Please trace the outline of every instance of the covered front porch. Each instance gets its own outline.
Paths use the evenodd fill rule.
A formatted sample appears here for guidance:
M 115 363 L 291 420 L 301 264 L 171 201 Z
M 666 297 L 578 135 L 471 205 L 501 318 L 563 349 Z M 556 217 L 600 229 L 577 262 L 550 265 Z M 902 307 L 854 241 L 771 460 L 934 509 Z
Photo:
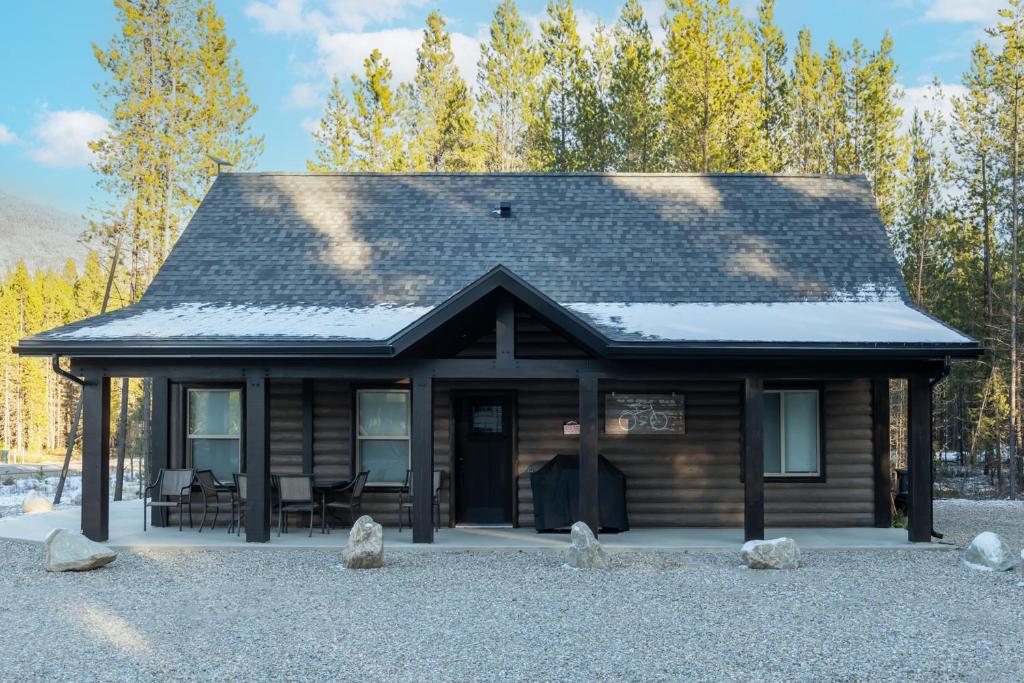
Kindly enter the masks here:
M 226 533 L 224 528 L 206 529 L 201 533 L 187 527 L 180 533 L 176 527 L 156 528 L 143 532 L 141 526 L 142 507 L 140 501 L 112 502 L 109 511 L 109 536 L 105 543 L 114 548 L 150 549 L 173 548 L 233 549 L 253 548 L 258 549 L 341 548 L 347 536 L 343 530 L 329 535 L 297 533 L 274 536 L 272 544 L 248 544 L 243 536 Z M 564 551 L 569 545 L 568 534 L 538 534 L 532 528 L 441 528 L 430 545 L 414 543 L 408 530 L 399 533 L 397 529 L 389 528 L 385 530 L 385 550 L 490 551 Z M 735 528 L 648 528 L 601 536 L 602 545 L 611 552 L 735 551 L 743 541 L 743 530 Z M 795 539 L 804 551 L 944 549 L 950 545 L 910 543 L 903 529 L 862 527 L 842 528 L 769 528 L 764 531 L 769 538 L 784 536 Z M 74 528 L 79 521 L 79 510 L 63 509 L 58 511 L 0 519 L 0 539 L 41 543 L 53 528 Z

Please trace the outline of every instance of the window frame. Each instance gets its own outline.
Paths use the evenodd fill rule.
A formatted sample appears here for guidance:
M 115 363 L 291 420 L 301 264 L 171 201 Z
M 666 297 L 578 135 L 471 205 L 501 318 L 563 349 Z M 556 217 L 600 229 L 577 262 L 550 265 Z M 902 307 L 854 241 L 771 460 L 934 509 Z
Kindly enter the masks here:
M 245 394 L 244 385 L 232 383 L 181 383 L 181 429 L 183 437 L 184 466 L 188 468 L 194 468 L 192 449 L 192 443 L 194 439 L 218 440 L 238 440 L 238 468 L 241 473 L 246 473 L 246 456 L 245 433 L 246 429 Z M 239 392 L 239 434 L 235 436 L 207 434 L 190 434 L 190 398 L 193 391 L 218 392 Z
M 813 483 L 827 481 L 826 468 L 826 462 L 825 434 L 826 426 L 824 406 L 825 400 L 825 389 L 823 385 L 814 383 L 766 383 L 763 394 L 775 393 L 782 394 L 790 392 L 814 392 L 816 396 L 817 440 L 817 472 L 811 473 L 774 473 L 764 472 L 764 478 L 765 482 Z M 784 398 L 780 403 L 780 434 L 782 443 L 780 443 L 780 463 L 785 463 L 784 442 Z
M 411 388 L 390 386 L 369 386 L 355 388 L 354 399 L 352 429 L 354 448 L 354 456 L 352 460 L 354 465 L 353 476 L 357 473 L 364 470 L 363 463 L 362 442 L 367 441 L 405 441 L 407 453 L 406 470 L 411 469 L 411 427 L 412 403 Z M 361 435 L 359 427 L 360 423 L 361 396 L 367 393 L 383 393 L 402 394 L 406 396 L 406 435 L 402 436 L 394 435 Z M 365 487 L 386 490 L 391 489 L 396 490 L 404 486 L 405 480 L 396 482 L 388 481 L 367 481 Z

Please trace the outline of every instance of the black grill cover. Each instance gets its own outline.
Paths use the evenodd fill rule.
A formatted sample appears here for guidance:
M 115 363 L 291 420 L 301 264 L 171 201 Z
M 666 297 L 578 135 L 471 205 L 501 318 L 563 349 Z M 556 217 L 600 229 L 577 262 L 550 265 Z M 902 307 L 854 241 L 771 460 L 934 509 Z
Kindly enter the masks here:
M 579 483 L 579 456 L 575 454 L 558 454 L 552 459 L 530 471 L 535 527 L 539 532 L 563 530 L 572 525 L 577 519 Z M 599 508 L 601 531 L 609 534 L 629 530 L 626 506 L 626 476 L 603 456 L 599 456 Z

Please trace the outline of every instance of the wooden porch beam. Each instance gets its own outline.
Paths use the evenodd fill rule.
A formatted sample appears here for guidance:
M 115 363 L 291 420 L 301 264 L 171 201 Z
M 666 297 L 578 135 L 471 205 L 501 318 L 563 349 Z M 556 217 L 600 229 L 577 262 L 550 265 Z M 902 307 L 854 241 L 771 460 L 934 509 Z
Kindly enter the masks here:
M 579 378 L 579 418 L 580 426 L 579 449 L 579 506 L 578 519 L 586 523 L 596 535 L 600 526 L 599 475 L 599 457 L 598 446 L 599 424 L 599 404 L 598 377 L 593 374 L 581 374 Z
M 433 401 L 432 378 L 429 374 L 419 373 L 412 378 L 411 468 L 413 473 L 412 492 L 413 499 L 412 520 L 413 543 L 433 543 L 434 533 L 432 509 L 433 483 L 433 424 L 432 405 Z
M 874 526 L 880 528 L 889 528 L 892 523 L 891 472 L 890 451 L 890 399 L 888 378 L 883 377 L 872 380 L 872 429 L 874 480 Z
M 908 383 L 908 429 L 909 441 L 908 450 L 909 490 L 910 494 L 908 527 L 908 539 L 912 542 L 930 542 L 933 525 L 932 508 L 932 437 L 931 428 L 932 390 L 930 377 L 924 375 L 916 375 L 911 377 Z
M 262 372 L 254 371 L 247 377 L 245 389 L 245 470 L 247 477 L 247 488 L 245 530 L 247 542 L 266 542 L 270 540 L 270 493 L 271 489 L 270 472 L 269 433 L 269 379 L 263 376 Z
M 86 537 L 94 541 L 101 542 L 108 540 L 109 530 L 110 401 L 110 378 L 100 373 L 86 373 L 83 389 L 82 475 L 82 530 Z
M 170 453 L 171 415 L 171 393 L 169 379 L 165 376 L 152 377 L 151 422 L 150 434 L 151 438 L 150 460 L 147 467 L 147 485 L 155 480 L 161 468 L 171 468 Z M 155 527 L 162 527 L 167 525 L 167 517 L 165 508 L 152 508 L 151 513 L 151 524 Z
M 499 299 L 496 306 L 496 359 L 495 368 L 508 368 L 515 367 L 515 310 L 514 301 L 511 295 L 504 293 Z
M 744 541 L 764 539 L 764 460 L 763 437 L 763 379 L 758 376 L 748 376 L 744 383 L 743 440 L 744 454 Z

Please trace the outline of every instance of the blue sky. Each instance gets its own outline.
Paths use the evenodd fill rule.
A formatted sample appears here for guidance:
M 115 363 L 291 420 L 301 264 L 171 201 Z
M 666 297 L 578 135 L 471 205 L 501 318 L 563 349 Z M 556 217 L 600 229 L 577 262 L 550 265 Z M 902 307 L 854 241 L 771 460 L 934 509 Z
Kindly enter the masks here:
M 375 45 L 391 59 L 397 78 L 410 77 L 420 30 L 429 11 L 437 7 L 448 20 L 458 61 L 473 84 L 477 51 L 496 3 L 483 1 L 373 0 L 218 0 L 252 95 L 260 110 L 252 124 L 266 138 L 265 152 L 258 164 L 258 170 L 302 170 L 312 148 L 309 130 L 318 115 L 331 74 L 340 74 L 346 79 Z M 107 0 L 34 0 L 30 2 L 4 2 L 0 11 L 0 191 L 43 201 L 76 214 L 85 214 L 92 200 L 103 200 L 90 169 L 85 141 L 102 133 L 105 121 L 94 84 L 103 77 L 91 53 L 92 42 L 106 43 L 116 30 L 114 6 Z M 855 38 L 874 48 L 887 28 L 894 35 L 900 83 L 905 87 L 907 107 L 922 103 L 926 85 L 936 76 L 953 92 L 967 63 L 971 46 L 995 20 L 1004 0 L 777 0 L 777 19 L 791 44 L 801 26 L 809 27 L 819 50 L 832 38 L 845 48 Z M 614 22 L 619 2 L 576 0 L 584 31 L 597 21 Z M 519 0 L 520 11 L 535 28 L 544 13 L 545 0 Z M 648 0 L 645 4 L 655 32 L 664 0 Z M 733 0 L 750 17 L 756 13 L 757 0 Z

